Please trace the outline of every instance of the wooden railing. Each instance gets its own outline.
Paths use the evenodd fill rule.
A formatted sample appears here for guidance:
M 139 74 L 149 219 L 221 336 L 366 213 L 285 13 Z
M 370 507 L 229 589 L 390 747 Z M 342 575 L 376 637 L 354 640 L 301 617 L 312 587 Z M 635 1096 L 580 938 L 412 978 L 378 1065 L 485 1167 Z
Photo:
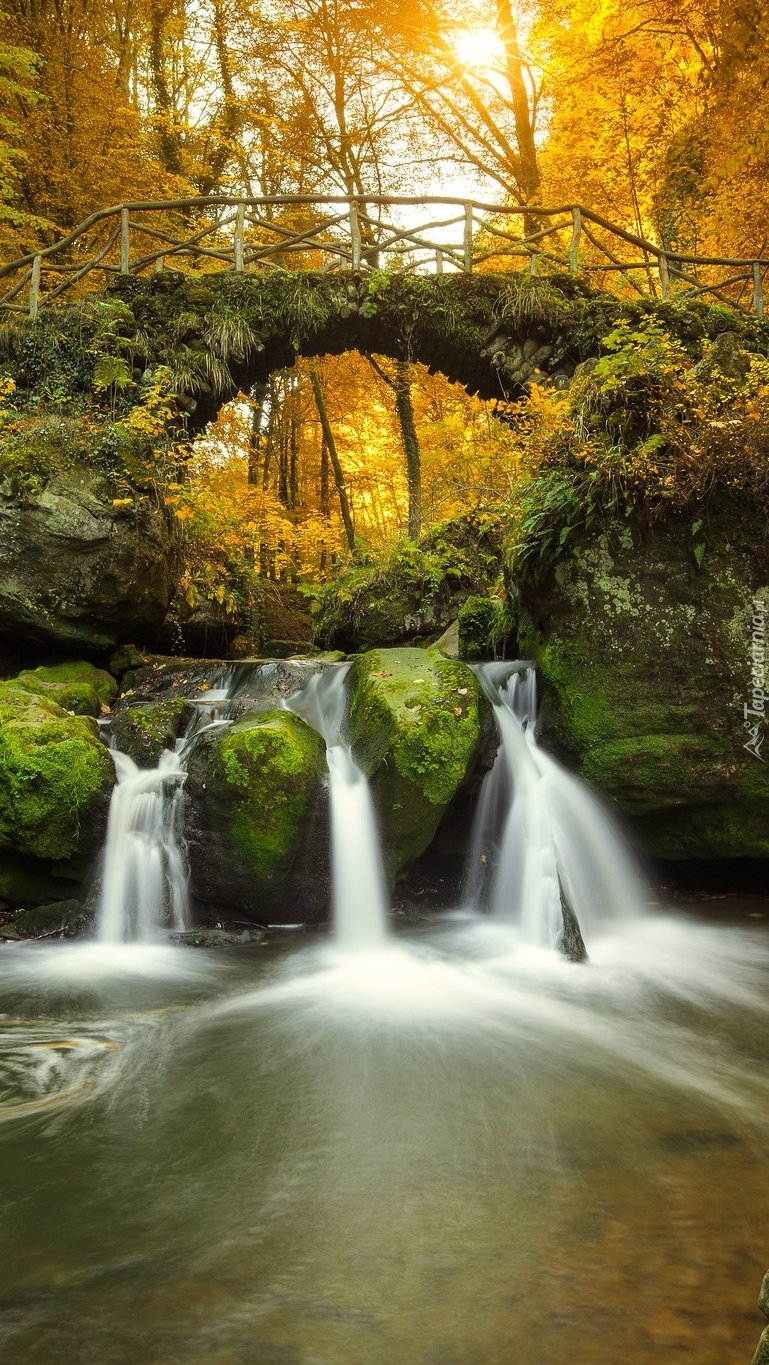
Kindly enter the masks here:
M 618 292 L 688 299 L 708 294 L 739 310 L 764 315 L 764 280 L 769 258 L 737 258 L 675 253 L 636 235 L 582 206 L 508 206 L 455 198 L 295 196 L 252 198 L 212 196 L 167 201 L 125 203 L 96 211 L 57 242 L 0 266 L 0 280 L 8 281 L 0 310 L 38 314 L 40 308 L 103 286 L 110 274 L 135 275 L 172 266 L 190 269 L 243 271 L 320 270 L 443 272 L 527 268 L 533 276 L 563 269 Z M 415 223 L 416 210 L 432 211 L 433 216 Z

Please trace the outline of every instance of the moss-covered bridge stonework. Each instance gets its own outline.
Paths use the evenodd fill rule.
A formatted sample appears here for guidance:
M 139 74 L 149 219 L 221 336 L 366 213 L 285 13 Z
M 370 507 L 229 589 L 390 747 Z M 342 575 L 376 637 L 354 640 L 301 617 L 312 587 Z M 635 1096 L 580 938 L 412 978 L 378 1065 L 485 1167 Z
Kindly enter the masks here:
M 293 365 L 297 356 L 316 357 L 356 350 L 424 364 L 485 399 L 516 399 L 533 379 L 567 385 L 578 363 L 600 352 L 600 340 L 623 315 L 632 321 L 651 316 L 688 344 L 737 326 L 753 349 L 766 350 L 767 328 L 753 320 L 739 320 L 722 307 L 697 302 L 687 306 L 645 298 L 621 301 L 563 273 L 545 278 L 486 273 L 416 276 L 369 273 L 192 276 L 166 271 L 149 277 L 118 277 L 106 293 L 0 328 L 0 371 L 14 381 L 20 394 L 56 404 L 66 395 L 86 394 L 102 408 L 115 403 L 115 390 L 98 382 L 106 356 L 126 359 L 135 385 L 120 388 L 119 408 L 142 400 L 147 377 L 159 364 L 169 367 L 190 431 L 200 430 L 237 391 L 247 392 L 275 371 Z

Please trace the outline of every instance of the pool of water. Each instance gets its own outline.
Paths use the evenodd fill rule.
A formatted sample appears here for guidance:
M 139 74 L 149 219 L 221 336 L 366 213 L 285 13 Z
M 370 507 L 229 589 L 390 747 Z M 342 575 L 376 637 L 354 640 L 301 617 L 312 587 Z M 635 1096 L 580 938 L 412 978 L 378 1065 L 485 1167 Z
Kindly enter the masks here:
M 43 944 L 0 949 L 0 1352 L 15 1365 L 204 1365 L 544 1365 L 565 1359 L 584 1365 L 640 1365 L 678 1360 L 704 1365 L 748 1365 L 762 1326 L 755 1299 L 769 1256 L 769 937 L 764 919 L 732 927 L 688 915 L 652 917 L 590 946 L 591 961 L 582 967 L 518 945 L 511 931 L 459 917 L 406 927 L 385 952 L 339 958 L 329 940 L 304 936 L 233 951 Z

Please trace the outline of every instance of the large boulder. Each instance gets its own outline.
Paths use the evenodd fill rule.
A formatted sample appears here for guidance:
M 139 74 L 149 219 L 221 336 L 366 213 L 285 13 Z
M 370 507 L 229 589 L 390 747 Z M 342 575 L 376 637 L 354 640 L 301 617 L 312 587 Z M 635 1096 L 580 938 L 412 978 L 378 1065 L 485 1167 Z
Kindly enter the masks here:
M 510 590 L 518 595 L 520 653 L 536 659 L 543 693 L 539 729 L 542 743 L 563 758 L 582 778 L 603 793 L 628 822 L 642 851 L 663 859 L 769 856 L 769 766 L 760 750 L 761 736 L 769 733 L 763 714 L 745 717 L 753 699 L 752 650 L 754 637 L 764 648 L 765 626 L 753 635 L 757 602 L 769 607 L 769 549 L 766 526 L 749 508 L 734 503 L 695 517 L 673 518 L 642 535 L 629 525 L 599 529 L 542 579 L 522 577 Z M 751 727 L 758 725 L 759 750 L 751 753 Z
M 0 481 L 0 633 L 37 644 L 67 646 L 90 651 L 104 651 L 126 640 L 151 639 L 165 616 L 178 580 L 178 553 L 166 510 L 141 497 L 128 504 L 105 494 L 100 481 L 84 470 L 51 476 L 38 490 L 20 492 L 12 480 Z
M 329 902 L 328 816 L 325 747 L 322 738 L 301 719 L 288 711 L 272 709 L 246 715 L 223 733 L 202 734 L 188 763 L 186 836 L 190 869 L 190 890 L 201 911 L 207 915 L 240 916 L 259 923 L 311 922 L 326 918 Z
M 494 735 L 491 711 L 470 668 L 431 649 L 407 648 L 372 651 L 355 660 L 349 678 L 350 698 L 347 730 L 356 760 L 369 778 L 379 825 L 385 866 L 389 878 L 427 849 L 446 810 L 473 774 L 485 741 Z
M 37 860 L 40 867 L 79 858 L 96 850 L 103 834 L 105 798 L 114 784 L 114 768 L 109 753 L 99 739 L 95 721 L 89 717 L 72 715 L 49 699 L 37 696 L 12 682 L 0 684 L 0 850 Z

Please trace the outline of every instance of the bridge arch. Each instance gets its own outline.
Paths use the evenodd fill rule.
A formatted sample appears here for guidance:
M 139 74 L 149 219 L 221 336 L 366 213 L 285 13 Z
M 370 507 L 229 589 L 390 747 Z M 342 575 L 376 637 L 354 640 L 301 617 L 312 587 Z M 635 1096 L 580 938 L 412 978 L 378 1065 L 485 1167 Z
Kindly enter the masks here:
M 534 280 L 526 276 L 489 274 L 395 277 L 374 273 L 276 275 L 270 278 L 232 275 L 193 277 L 169 271 L 143 279 L 120 277 L 103 299 L 106 307 L 119 301 L 131 313 L 128 322 L 144 339 L 147 367 L 165 363 L 182 378 L 178 388 L 193 431 L 202 429 L 238 391 L 247 392 L 277 370 L 291 367 L 298 357 L 313 358 L 356 351 L 424 364 L 486 400 L 515 401 L 534 379 L 565 381 L 595 345 L 590 328 L 577 330 L 577 320 L 590 312 L 592 292 L 566 275 Z

